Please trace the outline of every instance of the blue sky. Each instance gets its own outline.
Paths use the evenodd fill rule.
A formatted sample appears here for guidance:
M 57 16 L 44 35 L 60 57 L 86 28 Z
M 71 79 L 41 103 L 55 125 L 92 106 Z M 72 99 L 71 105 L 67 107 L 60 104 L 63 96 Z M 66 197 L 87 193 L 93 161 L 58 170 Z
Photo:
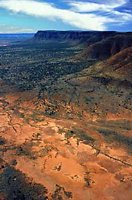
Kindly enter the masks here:
M 31 32 L 35 32 L 38 30 L 55 30 L 53 29 L 60 30 L 96 30 L 101 31 L 105 30 L 128 31 L 132 31 L 132 0 L 0 0 L 0 32 L 3 33 Z

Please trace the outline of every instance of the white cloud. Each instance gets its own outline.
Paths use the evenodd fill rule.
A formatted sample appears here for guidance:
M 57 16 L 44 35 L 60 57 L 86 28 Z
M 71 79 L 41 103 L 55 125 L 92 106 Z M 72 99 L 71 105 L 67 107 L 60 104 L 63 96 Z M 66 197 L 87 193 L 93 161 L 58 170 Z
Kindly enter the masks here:
M 0 0 L 0 7 L 9 10 L 14 13 L 21 13 L 32 16 L 46 18 L 50 20 L 59 20 L 63 21 L 63 22 L 78 28 L 88 30 L 107 30 L 107 25 L 110 23 L 119 23 L 117 22 L 123 23 L 132 20 L 132 16 L 131 13 L 126 12 L 122 12 L 115 10 L 119 7 L 124 5 L 128 1 L 126 0 L 112 0 L 110 1 L 106 0 L 105 3 L 97 3 L 77 1 L 71 0 L 66 2 L 71 7 L 68 9 L 62 9 L 58 8 L 53 4 L 40 1 L 36 0 Z M 92 13 L 96 11 L 102 11 L 106 13 L 105 16 L 100 14 L 94 13 Z M 113 17 L 110 17 L 112 13 Z
M 115 22 L 120 22 L 131 21 L 132 19 L 132 14 L 125 12 L 126 11 L 121 12 L 116 10 L 118 8 L 125 5 L 128 1 L 129 0 L 117 0 L 113 1 L 108 1 L 110 2 L 105 1 L 105 3 L 94 3 L 90 2 L 74 1 L 70 1 L 69 4 L 70 5 L 72 10 L 75 12 L 79 12 L 81 13 L 88 12 L 88 13 L 97 11 L 101 12 L 100 11 L 106 12 L 108 14 L 112 14 L 114 16 L 113 18 Z
M 51 20 L 62 20 L 63 22 L 79 28 L 81 29 L 92 30 L 106 30 L 107 28 L 107 23 L 112 22 L 114 22 L 115 21 L 107 16 L 104 16 L 98 15 L 91 13 L 81 13 L 76 11 L 65 9 L 60 9 L 55 6 L 55 5 L 48 3 L 40 2 L 36 0 L 1 0 L 0 3 L 0 7 L 3 8 L 4 8 L 16 13 L 22 13 L 33 16 L 47 18 Z
M 106 0 L 105 2 L 107 3 L 94 3 L 90 2 L 74 1 L 70 1 L 69 4 L 72 8 L 72 10 L 79 12 L 86 12 L 101 11 L 110 11 L 118 7 L 123 6 L 126 2 L 126 0 L 117 0 L 113 1 L 109 1 L 109 2 L 108 4 Z

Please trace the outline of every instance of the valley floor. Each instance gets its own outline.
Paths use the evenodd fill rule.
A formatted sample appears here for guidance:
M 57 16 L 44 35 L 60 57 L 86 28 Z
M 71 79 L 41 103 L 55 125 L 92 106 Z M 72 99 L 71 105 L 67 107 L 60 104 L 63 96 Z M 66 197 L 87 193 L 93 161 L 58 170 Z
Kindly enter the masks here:
M 122 147 L 122 141 L 114 144 L 112 138 L 104 137 L 104 135 L 99 132 L 114 130 L 120 132 L 124 139 L 128 139 L 127 142 L 131 143 L 131 125 L 119 120 L 120 128 L 117 126 L 116 121 L 106 121 L 102 122 L 94 121 L 95 122 L 76 119 L 56 118 L 45 116 L 42 112 L 38 111 L 32 101 L 28 100 L 23 100 L 30 94 L 24 93 L 7 94 L 0 97 L 0 152 L 1 156 L 0 177 L 0 199 L 6 200 L 20 199 L 24 199 L 28 200 L 32 199 L 36 200 L 43 199 L 63 199 L 86 200 L 91 199 L 108 200 L 112 199 L 119 200 L 131 200 L 132 194 L 132 169 L 131 148 Z
M 132 97 L 132 90 L 131 92 L 132 81 L 130 72 L 132 48 L 128 49 L 104 62 L 99 61 L 94 59 L 84 60 L 79 59 L 78 55 L 82 55 L 83 47 L 79 44 L 70 46 L 68 43 L 48 43 L 24 44 L 5 47 L 0 47 L 0 153 L 0 200 L 66 200 L 70 199 L 77 200 L 132 200 Z M 123 57 L 123 68 L 121 61 Z

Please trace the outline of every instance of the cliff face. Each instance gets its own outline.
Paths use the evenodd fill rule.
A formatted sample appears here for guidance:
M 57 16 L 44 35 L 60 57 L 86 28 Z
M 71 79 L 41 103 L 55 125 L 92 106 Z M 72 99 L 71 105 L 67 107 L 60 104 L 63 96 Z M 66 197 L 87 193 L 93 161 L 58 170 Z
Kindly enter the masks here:
M 122 33 L 111 31 L 100 31 L 102 32 L 96 31 L 38 31 L 34 36 L 33 40 L 36 41 L 42 42 L 45 41 L 57 41 L 70 42 L 74 41 L 75 43 L 79 41 L 81 43 L 86 45 L 86 47 L 80 57 L 86 59 L 97 59 L 101 60 L 106 59 L 114 55 L 124 49 L 132 46 L 132 33 L 130 32 L 126 33 Z
M 113 80 L 117 82 L 121 87 L 121 83 L 123 83 L 125 85 L 127 82 L 127 87 L 130 86 L 131 88 L 132 84 L 132 73 L 131 75 L 132 67 L 132 47 L 129 47 L 125 49 L 105 60 L 98 62 L 97 62 L 93 65 L 89 67 L 89 68 L 85 70 L 85 74 L 87 74 L 87 76 L 102 77 L 106 79 L 106 78 L 112 81 Z M 84 73 L 83 71 L 82 75 Z
M 128 47 L 130 48 L 127 48 L 121 51 L 115 55 L 111 57 L 106 61 L 102 64 L 102 69 L 103 67 L 102 74 L 103 72 L 104 76 L 108 76 L 113 78 L 115 79 L 127 81 L 131 83 L 132 86 L 132 72 L 131 74 L 132 68 L 131 69 L 132 65 L 132 47 Z
M 34 39 L 37 40 L 57 40 L 55 39 L 60 40 L 79 40 L 83 41 L 88 42 L 91 40 L 94 42 L 95 40 L 95 42 L 108 37 L 116 35 L 117 33 L 113 31 L 109 32 L 105 31 L 101 32 L 95 31 L 39 31 L 34 35 Z
M 106 59 L 114 55 L 124 49 L 132 46 L 132 33 L 123 33 L 121 34 L 119 33 L 111 37 L 108 37 L 97 42 L 93 44 L 88 46 L 85 50 L 83 54 L 83 57 L 86 58 L 99 59 L 101 60 Z

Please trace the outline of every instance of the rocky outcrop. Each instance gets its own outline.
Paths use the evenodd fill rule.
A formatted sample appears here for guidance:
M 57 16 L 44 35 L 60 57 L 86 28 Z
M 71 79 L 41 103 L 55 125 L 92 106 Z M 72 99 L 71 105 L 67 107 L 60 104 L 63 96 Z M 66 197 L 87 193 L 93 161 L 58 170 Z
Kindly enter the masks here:
M 104 31 L 100 32 L 96 31 L 39 31 L 34 35 L 34 39 L 39 41 L 46 40 L 78 40 L 84 42 L 88 43 L 86 44 L 91 44 L 98 41 L 108 37 L 116 35 L 117 33 L 113 31 Z
M 130 48 L 127 48 L 121 51 L 115 55 L 111 57 L 104 63 L 102 65 L 104 75 L 109 75 L 110 77 L 117 78 L 122 80 L 129 81 L 132 85 L 132 72 L 131 74 L 132 66 L 132 47 L 128 47 Z
M 111 37 L 108 37 L 97 42 L 87 47 L 83 53 L 82 57 L 85 58 L 99 59 L 101 60 L 106 59 L 114 55 L 124 49 L 132 46 L 132 33 L 120 33 Z
M 96 59 L 103 60 L 108 58 L 114 55 L 124 49 L 132 46 L 132 33 L 130 32 L 125 33 L 121 33 L 113 31 L 38 31 L 34 36 L 33 41 L 37 42 L 50 41 L 54 41 L 73 42 L 78 42 L 86 45 L 86 48 L 83 53 L 79 57 L 86 59 Z

